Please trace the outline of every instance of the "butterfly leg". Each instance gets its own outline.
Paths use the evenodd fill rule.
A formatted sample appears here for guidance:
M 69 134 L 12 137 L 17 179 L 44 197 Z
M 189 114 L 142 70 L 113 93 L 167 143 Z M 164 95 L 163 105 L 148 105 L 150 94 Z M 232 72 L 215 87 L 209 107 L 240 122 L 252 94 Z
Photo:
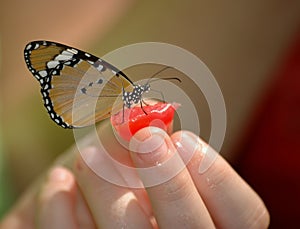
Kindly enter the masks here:
M 144 110 L 143 105 L 143 98 L 142 100 L 141 98 L 140 103 L 141 108 L 146 115 L 148 115 L 146 111 Z
M 142 103 L 146 105 L 147 106 L 151 105 L 144 100 L 145 99 L 141 99 Z
M 122 113 L 122 123 L 124 123 L 125 109 L 125 104 L 123 104 Z

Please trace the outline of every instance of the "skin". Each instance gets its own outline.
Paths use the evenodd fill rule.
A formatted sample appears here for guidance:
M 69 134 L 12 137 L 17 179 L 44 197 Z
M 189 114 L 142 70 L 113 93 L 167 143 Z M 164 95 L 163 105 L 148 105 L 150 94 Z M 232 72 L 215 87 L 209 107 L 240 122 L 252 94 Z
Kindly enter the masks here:
M 98 166 L 108 166 L 113 173 L 121 175 L 108 164 L 100 149 L 96 147 L 94 141 L 83 141 L 84 146 L 81 155 L 76 147 L 70 150 L 60 157 L 47 173 L 43 176 L 25 192 L 13 209 L 8 213 L 1 223 L 0 228 L 43 228 L 126 228 L 245 228 L 267 228 L 269 223 L 269 214 L 264 204 L 260 198 L 251 188 L 232 168 L 223 158 L 211 149 L 207 150 L 207 144 L 190 132 L 182 131 L 169 135 L 160 129 L 154 127 L 144 128 L 136 133 L 130 143 L 130 152 L 121 146 L 114 136 L 109 122 L 101 122 L 98 133 L 106 133 L 101 140 L 105 144 L 109 141 L 111 156 L 122 163 L 140 168 L 155 168 L 151 176 L 146 176 L 140 171 L 138 175 L 144 184 L 148 184 L 150 179 L 159 179 L 167 172 L 172 172 L 181 167 L 179 172 L 174 174 L 170 179 L 142 189 L 118 186 L 98 176 L 92 171 L 83 158 L 101 162 Z M 211 166 L 202 173 L 197 172 L 201 162 L 207 153 L 215 159 Z M 172 164 L 165 163 L 172 158 Z M 157 167 L 157 161 L 161 165 Z

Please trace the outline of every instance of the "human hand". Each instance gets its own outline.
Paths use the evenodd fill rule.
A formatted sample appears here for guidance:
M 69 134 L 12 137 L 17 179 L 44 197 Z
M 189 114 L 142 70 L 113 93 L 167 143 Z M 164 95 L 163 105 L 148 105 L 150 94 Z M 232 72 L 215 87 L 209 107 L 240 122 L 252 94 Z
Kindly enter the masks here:
M 262 201 L 257 195 L 239 176 L 221 156 L 217 155 L 213 164 L 201 175 L 198 170 L 205 153 L 216 154 L 213 150 L 207 150 L 207 145 L 196 136 L 189 132 L 181 131 L 169 136 L 157 128 L 146 128 L 140 131 L 135 135 L 136 141 L 132 142 L 132 148 L 140 152 L 146 152 L 154 146 L 159 146 L 155 152 L 145 154 L 132 152 L 129 154 L 127 150 L 119 145 L 113 136 L 109 125 L 101 125 L 99 133 L 106 133 L 103 138 L 103 142 L 109 142 L 109 150 L 115 159 L 127 165 L 141 168 L 150 167 L 154 168 L 151 178 L 140 172 L 139 176 L 144 184 L 150 184 L 153 180 L 158 181 L 167 173 L 173 174 L 169 180 L 141 189 L 118 186 L 96 175 L 86 163 L 97 161 L 102 161 L 98 166 L 107 167 L 114 176 L 119 176 L 119 180 L 124 180 L 124 174 L 105 161 L 105 157 L 101 158 L 102 152 L 91 144 L 85 148 L 81 154 L 73 153 L 65 159 L 59 160 L 61 164 L 69 165 L 70 170 L 60 167 L 54 168 L 42 186 L 33 188 L 34 191 L 28 192 L 23 199 L 6 218 L 3 223 L 3 228 L 27 228 L 32 228 L 36 225 L 41 228 L 190 228 L 267 228 L 269 221 L 269 215 Z M 184 161 L 188 166 L 182 166 Z M 162 146 L 163 141 L 167 146 Z M 166 162 L 172 160 L 172 164 Z M 162 169 L 162 165 L 168 165 Z

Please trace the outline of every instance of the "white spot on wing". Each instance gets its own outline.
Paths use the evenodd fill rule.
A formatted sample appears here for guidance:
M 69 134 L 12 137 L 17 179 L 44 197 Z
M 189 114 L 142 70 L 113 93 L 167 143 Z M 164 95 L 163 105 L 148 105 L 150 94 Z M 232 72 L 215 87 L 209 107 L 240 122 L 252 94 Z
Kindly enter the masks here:
M 59 66 L 59 61 L 55 60 L 57 61 L 48 61 L 47 63 L 47 67 L 50 68 L 56 68 L 57 66 L 58 64 Z
M 64 50 L 64 52 L 63 50 L 61 54 L 67 56 L 74 56 L 72 55 L 74 54 L 69 51 Z
M 56 56 L 54 60 L 68 60 L 72 59 L 73 55 L 69 56 L 71 55 L 59 54 L 60 55 Z
M 34 49 L 40 48 L 38 47 L 41 46 L 37 43 L 36 42 Z
M 58 60 L 63 60 L 63 61 L 72 59 L 72 57 L 73 55 L 72 55 L 58 54 L 60 55 L 56 56 L 54 60 L 60 61 Z M 66 53 L 71 54 L 69 52 Z
M 46 77 L 47 76 L 47 72 L 45 70 L 41 70 L 40 72 L 39 70 L 39 75 L 42 77 Z
M 103 65 L 99 65 L 97 68 L 98 71 L 102 71 L 103 67 Z
M 78 50 L 77 50 L 73 48 L 71 49 L 67 49 L 68 52 L 70 52 L 74 54 L 78 54 Z
M 32 45 L 30 43 L 28 46 L 27 44 L 26 50 L 27 50 L 31 49 Z

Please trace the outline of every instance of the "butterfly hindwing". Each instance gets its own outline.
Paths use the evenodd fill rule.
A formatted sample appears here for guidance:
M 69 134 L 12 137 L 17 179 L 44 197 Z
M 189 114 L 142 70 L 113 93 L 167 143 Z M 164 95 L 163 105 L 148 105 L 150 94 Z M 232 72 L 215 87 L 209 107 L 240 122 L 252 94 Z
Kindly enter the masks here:
M 129 87 L 133 84 L 126 75 L 113 66 L 103 60 L 85 52 L 58 43 L 46 41 L 35 41 L 30 43 L 25 47 L 24 54 L 27 67 L 40 83 L 44 104 L 51 118 L 59 125 L 65 128 L 84 127 L 111 116 L 112 107 L 115 102 L 117 97 L 122 94 L 123 87 Z M 122 104 L 117 104 L 121 108 Z

